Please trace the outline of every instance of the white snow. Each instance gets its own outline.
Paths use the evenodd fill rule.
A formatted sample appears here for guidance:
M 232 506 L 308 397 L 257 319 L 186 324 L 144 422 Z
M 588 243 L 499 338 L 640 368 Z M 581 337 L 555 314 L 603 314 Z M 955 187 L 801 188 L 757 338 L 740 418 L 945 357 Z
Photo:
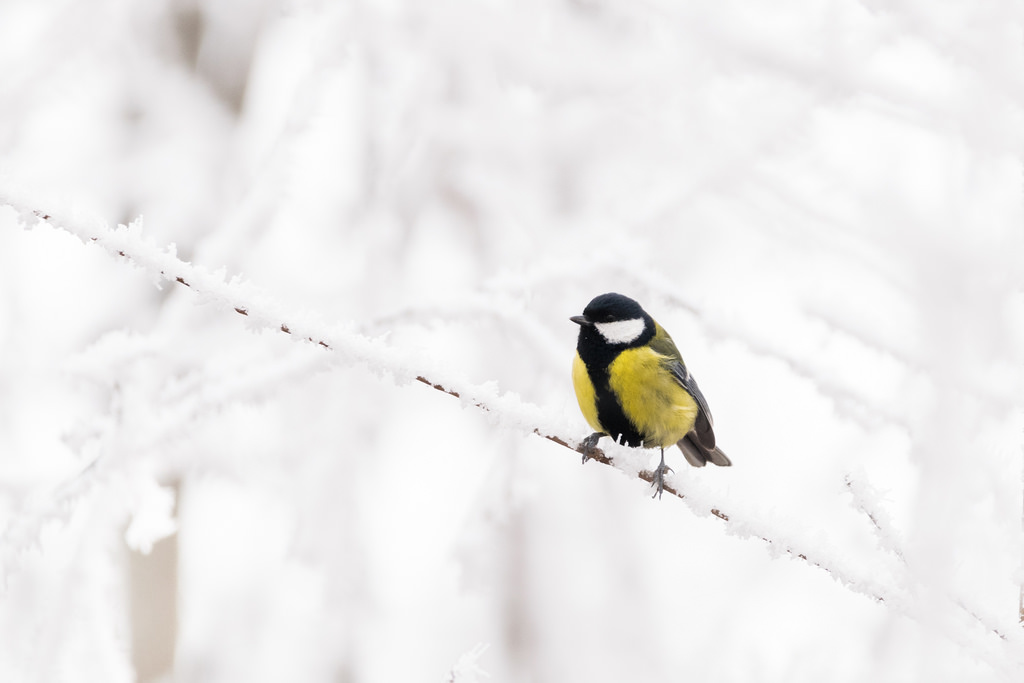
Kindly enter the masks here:
M 173 680 L 420 680 L 1019 681 L 1024 660 L 1018 605 L 1022 575 L 1024 272 L 1020 12 L 1010 3 L 701 2 L 195 2 L 98 0 L 67 4 L 12 0 L 0 6 L 0 413 L 0 680 L 133 681 L 127 555 L 177 533 L 179 622 Z M 665 453 L 678 492 L 658 501 L 638 475 L 656 465 L 658 453 L 601 443 L 618 472 L 537 435 L 575 443 L 588 434 L 568 377 L 578 327 L 567 319 L 606 290 L 631 295 L 672 334 L 714 411 L 716 435 L 735 467 L 689 469 L 678 452 Z

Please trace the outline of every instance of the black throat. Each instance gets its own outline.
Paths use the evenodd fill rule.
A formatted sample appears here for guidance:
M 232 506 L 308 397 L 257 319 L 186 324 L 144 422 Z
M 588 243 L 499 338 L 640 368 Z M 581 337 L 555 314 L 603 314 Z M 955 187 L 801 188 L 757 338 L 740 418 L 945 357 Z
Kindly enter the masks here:
M 632 421 L 626 416 L 620 403 L 610 388 L 609 366 L 624 350 L 645 345 L 654 337 L 654 320 L 646 319 L 645 329 L 637 339 L 627 344 L 611 344 L 592 326 L 581 326 L 578 342 L 577 350 L 585 366 L 595 390 L 598 419 L 601 425 L 615 441 L 631 447 L 643 446 L 644 438 Z

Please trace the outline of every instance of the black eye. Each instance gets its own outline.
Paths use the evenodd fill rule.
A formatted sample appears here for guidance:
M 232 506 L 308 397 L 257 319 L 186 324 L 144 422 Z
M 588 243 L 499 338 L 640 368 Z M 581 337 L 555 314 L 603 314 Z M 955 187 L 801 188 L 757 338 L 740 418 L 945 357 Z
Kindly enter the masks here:
M 613 314 L 608 314 L 606 315 L 605 315 L 603 320 L 606 322 L 614 322 L 615 319 Z

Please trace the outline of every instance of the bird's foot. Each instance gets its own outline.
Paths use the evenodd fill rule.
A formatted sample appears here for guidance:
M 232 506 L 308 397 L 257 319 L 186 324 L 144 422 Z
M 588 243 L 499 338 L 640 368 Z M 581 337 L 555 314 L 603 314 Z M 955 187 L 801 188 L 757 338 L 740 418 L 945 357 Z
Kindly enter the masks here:
M 652 487 L 656 488 L 655 492 L 652 496 L 652 498 L 661 498 L 664 488 L 664 474 L 673 472 L 674 470 L 661 462 L 658 467 L 654 469 L 653 476 Z
M 582 453 L 582 463 L 585 464 L 591 457 L 590 452 L 595 450 L 597 442 L 606 434 L 599 432 L 595 432 L 582 441 L 578 450 Z

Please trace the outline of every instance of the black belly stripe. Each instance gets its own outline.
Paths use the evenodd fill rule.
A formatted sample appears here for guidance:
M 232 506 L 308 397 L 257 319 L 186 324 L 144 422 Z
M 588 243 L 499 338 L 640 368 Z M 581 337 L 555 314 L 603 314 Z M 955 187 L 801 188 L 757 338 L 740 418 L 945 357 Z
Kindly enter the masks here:
M 609 374 L 606 367 L 596 369 L 588 367 L 587 370 L 595 389 L 598 419 L 602 427 L 618 442 L 631 447 L 638 447 L 643 445 L 643 438 L 635 426 L 626 416 L 619 401 L 609 387 Z

